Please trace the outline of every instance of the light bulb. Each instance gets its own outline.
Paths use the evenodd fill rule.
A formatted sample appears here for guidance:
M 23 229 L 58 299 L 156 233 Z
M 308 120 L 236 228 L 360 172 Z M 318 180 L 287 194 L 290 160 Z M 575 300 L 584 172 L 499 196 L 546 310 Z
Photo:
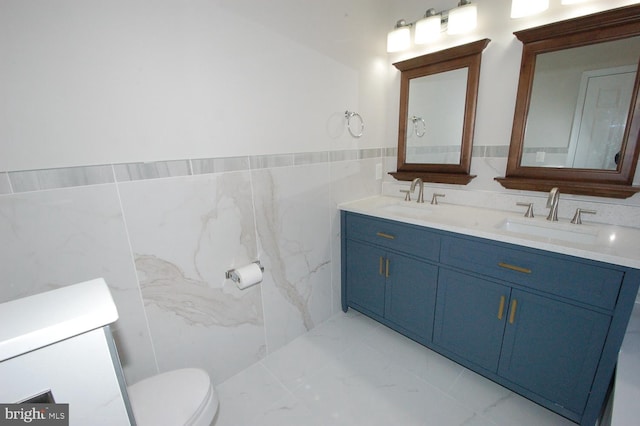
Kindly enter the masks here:
M 435 15 L 426 17 L 416 22 L 415 26 L 415 30 L 414 39 L 415 44 L 425 44 L 431 42 L 435 40 L 440 36 L 441 28 L 441 19 L 440 15 Z
M 387 40 L 387 52 L 391 53 L 394 52 L 398 52 L 410 48 L 411 39 L 410 26 L 402 26 L 401 22 L 405 21 L 399 21 L 395 29 L 388 33 Z
M 447 34 L 459 34 L 468 32 L 476 28 L 477 22 L 477 8 L 475 4 L 464 4 L 449 11 Z

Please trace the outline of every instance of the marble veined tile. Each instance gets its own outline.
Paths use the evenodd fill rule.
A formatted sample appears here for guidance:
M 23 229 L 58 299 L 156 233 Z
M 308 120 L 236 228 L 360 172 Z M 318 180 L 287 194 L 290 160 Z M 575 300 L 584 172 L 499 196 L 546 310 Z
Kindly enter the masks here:
M 346 314 L 341 313 L 280 349 L 262 361 L 230 379 L 218 387 L 221 413 L 215 426 L 240 425 L 274 425 L 283 426 L 316 425 L 386 426 L 391 425 L 454 426 L 569 426 L 573 423 L 461 367 L 452 375 L 446 365 L 440 373 L 441 364 L 431 365 L 427 370 L 429 375 L 439 376 L 435 380 L 421 375 L 425 362 L 418 352 L 431 353 L 428 349 L 399 335 L 395 340 L 390 329 L 350 309 Z
M 84 187 L 0 196 L 0 268 L 2 279 L 0 290 L 0 302 L 27 296 L 103 276 L 109 287 L 119 312 L 119 320 L 112 326 L 127 381 L 133 382 L 156 373 L 157 369 L 126 233 L 115 184 Z
M 570 426 L 576 424 L 548 410 L 469 370 L 465 369 L 447 393 L 459 403 L 475 410 L 478 415 L 487 418 L 500 425 L 509 425 L 516 424 L 520 426 Z
M 382 325 L 366 338 L 366 343 L 384 355 L 398 362 L 407 370 L 444 392 L 448 391 L 465 369 L 458 364 L 402 335 Z
M 295 390 L 293 394 L 304 402 L 316 416 L 323 416 L 333 425 L 465 425 L 478 415 L 474 411 L 461 405 L 434 387 L 409 372 L 398 362 L 381 354 L 361 341 L 339 356 L 338 360 L 320 371 Z
M 252 178 L 255 195 L 256 222 L 259 240 L 260 259 L 265 267 L 265 278 L 262 284 L 268 349 L 270 353 L 327 319 L 331 316 L 330 227 L 330 192 L 328 163 L 303 166 L 252 171 Z
M 491 420 L 499 425 L 538 426 L 575 426 L 575 423 L 565 418 L 514 393 L 510 393 L 507 397 L 503 398 L 491 406 L 485 407 L 482 412 L 483 416 Z
M 324 426 L 327 424 L 324 418 L 315 415 L 307 405 L 298 398 L 292 395 L 288 395 L 278 401 L 250 420 L 247 424 L 253 426 Z M 236 426 L 238 423 L 227 423 L 230 425 Z
M 261 363 L 257 363 L 227 380 L 216 388 L 220 403 L 215 426 L 226 426 L 253 425 L 253 419 L 258 418 L 268 411 L 274 411 L 274 405 L 291 394 L 282 385 Z
M 373 334 L 381 325 L 354 310 L 349 310 L 346 314 L 341 312 L 272 354 L 268 355 L 262 362 L 288 389 L 293 390 L 302 384 L 305 380 L 336 360 L 338 356 L 358 342 Z
M 160 370 L 192 366 L 206 369 L 217 384 L 262 358 L 265 351 L 263 311 L 260 285 L 241 291 L 229 280 L 225 280 L 225 270 L 247 264 L 256 259 L 256 239 L 249 172 L 201 175 L 181 178 L 142 181 L 120 184 L 120 194 L 134 254 L 136 267 Z

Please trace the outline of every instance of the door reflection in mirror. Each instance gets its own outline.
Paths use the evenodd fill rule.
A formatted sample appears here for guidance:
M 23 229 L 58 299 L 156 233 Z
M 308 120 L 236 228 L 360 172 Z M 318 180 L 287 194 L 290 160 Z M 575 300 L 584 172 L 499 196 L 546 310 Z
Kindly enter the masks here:
M 638 53 L 640 49 L 640 36 L 627 39 L 613 41 L 547 53 L 537 55 L 525 136 L 521 165 L 531 167 L 560 167 L 584 169 L 617 170 L 616 154 L 620 152 L 629 115 L 638 65 Z

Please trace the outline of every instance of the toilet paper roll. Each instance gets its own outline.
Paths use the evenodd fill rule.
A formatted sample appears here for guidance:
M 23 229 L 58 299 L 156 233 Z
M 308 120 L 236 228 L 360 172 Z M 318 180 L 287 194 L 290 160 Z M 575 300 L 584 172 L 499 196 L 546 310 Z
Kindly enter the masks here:
M 263 273 L 259 265 L 255 263 L 253 263 L 237 269 L 236 268 L 235 273 L 238 279 L 236 282 L 237 287 L 242 290 L 257 284 L 262 281 L 263 277 Z

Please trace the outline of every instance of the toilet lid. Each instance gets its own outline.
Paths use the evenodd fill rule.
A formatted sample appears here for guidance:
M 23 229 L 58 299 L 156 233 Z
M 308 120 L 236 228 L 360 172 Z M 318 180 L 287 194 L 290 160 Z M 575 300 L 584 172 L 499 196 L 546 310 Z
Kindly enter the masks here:
M 165 425 L 169 426 L 184 425 L 208 425 L 213 420 L 218 406 L 218 401 L 207 373 L 200 369 L 190 368 L 171 371 L 148 378 L 128 387 L 128 395 L 136 422 L 140 426 L 152 425 L 157 426 Z

